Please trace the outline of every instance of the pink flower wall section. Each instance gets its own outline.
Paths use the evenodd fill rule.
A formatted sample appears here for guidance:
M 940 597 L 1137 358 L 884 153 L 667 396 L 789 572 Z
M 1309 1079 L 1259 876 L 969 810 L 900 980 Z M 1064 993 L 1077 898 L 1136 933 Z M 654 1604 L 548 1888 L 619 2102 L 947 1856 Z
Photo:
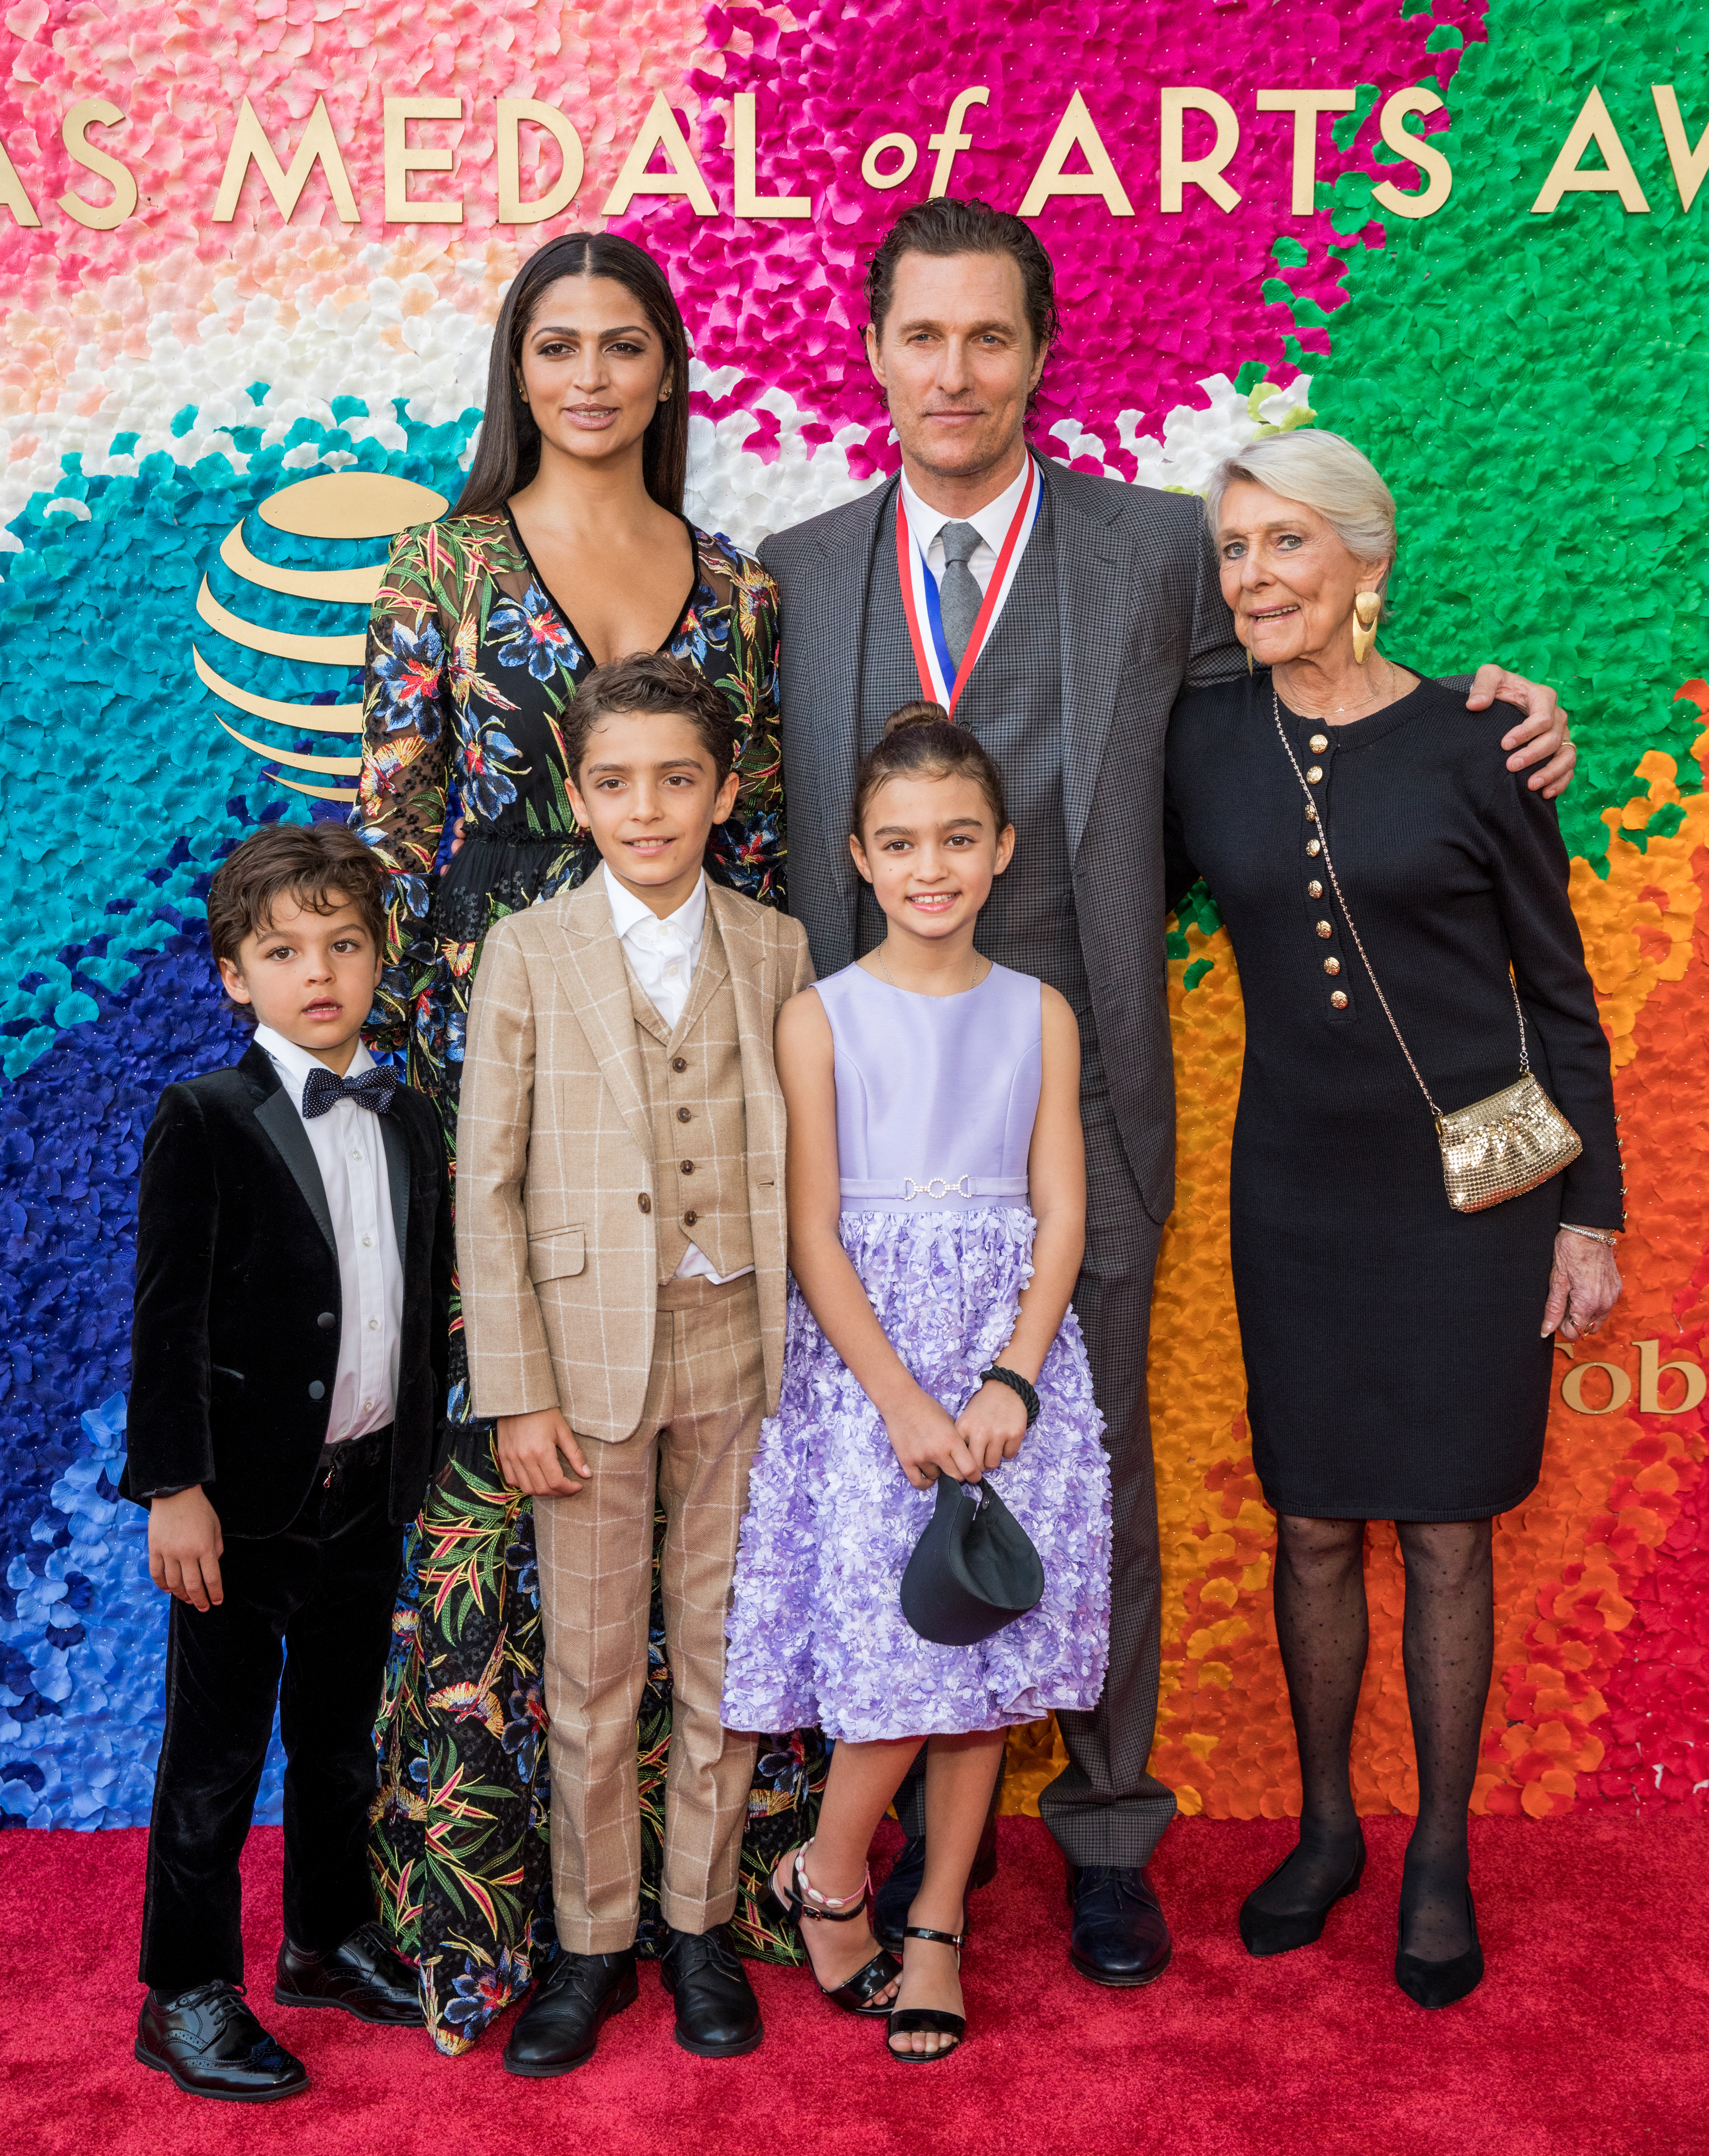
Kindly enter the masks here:
M 781 389 L 814 419 L 809 443 L 852 426 L 855 475 L 886 463 L 886 433 L 858 344 L 864 260 L 892 216 L 930 186 L 951 100 L 966 88 L 989 92 L 967 109 L 948 185 L 1014 208 L 1078 90 L 1136 213 L 1119 218 L 1097 198 L 1056 199 L 1035 220 L 1060 266 L 1068 327 L 1041 401 L 1045 430 L 1069 418 L 1098 438 L 1065 437 L 1073 451 L 1129 473 L 1116 421 L 1153 433 L 1207 373 L 1322 352 L 1350 246 L 1382 244 L 1380 225 L 1290 213 L 1292 115 L 1255 110 L 1257 89 L 1445 83 L 1459 54 L 1426 45 L 1481 35 L 1481 7 L 1458 0 L 1404 18 L 1393 0 L 1357 0 L 1335 14 L 1265 0 L 1140 8 L 986 0 L 931 7 L 696 8 L 663 0 L 532 8 L 518 0 L 340 6 L 339 0 L 260 0 L 234 8 L 22 0 L 5 16 L 0 135 L 42 223 L 31 230 L 0 209 L 0 275 L 10 292 L 3 381 L 11 410 L 53 410 L 69 388 L 54 362 L 62 341 L 82 355 L 77 410 L 94 418 L 106 390 L 86 369 L 140 353 L 149 323 L 166 319 L 186 344 L 259 293 L 277 301 L 281 330 L 316 307 L 347 305 L 380 276 L 413 280 L 415 302 L 488 320 L 520 256 L 555 231 L 600 222 L 599 209 L 657 90 L 683 115 L 719 213 L 702 219 L 676 198 L 641 196 L 618 224 L 665 259 L 707 363 L 738 371 L 710 413 Z M 552 103 L 576 125 L 588 156 L 577 200 L 547 226 L 497 225 L 494 100 L 504 95 Z M 246 95 L 285 162 L 323 96 L 360 213 L 353 226 L 339 222 L 323 172 L 313 171 L 288 225 L 253 170 L 232 223 L 212 221 L 239 100 Z M 1224 175 L 1243 198 L 1231 215 L 1191 186 L 1178 215 L 1158 208 L 1159 92 L 1173 84 L 1216 90 L 1236 109 L 1241 141 Z M 412 141 L 454 149 L 454 169 L 413 179 L 416 196 L 463 199 L 461 224 L 385 223 L 382 99 L 456 97 L 461 121 L 413 122 Z M 109 185 L 71 160 L 59 129 L 72 104 L 100 97 L 123 116 L 88 136 L 136 177 L 138 210 L 113 231 L 85 230 L 56 206 L 68 187 L 99 208 Z M 756 93 L 762 192 L 813 195 L 811 221 L 771 222 L 731 217 L 731 95 Z M 1327 115 L 1318 123 L 1320 180 L 1374 167 L 1375 100 L 1366 95 L 1356 141 L 1338 150 Z M 866 146 L 893 131 L 913 137 L 920 161 L 903 186 L 880 191 L 861 177 Z M 1305 309 L 1262 295 L 1280 236 L 1305 244 L 1286 284 Z M 557 172 L 552 150 L 535 177 L 535 133 L 524 153 L 524 192 L 545 188 Z M 1212 121 L 1187 115 L 1186 155 L 1210 147 Z

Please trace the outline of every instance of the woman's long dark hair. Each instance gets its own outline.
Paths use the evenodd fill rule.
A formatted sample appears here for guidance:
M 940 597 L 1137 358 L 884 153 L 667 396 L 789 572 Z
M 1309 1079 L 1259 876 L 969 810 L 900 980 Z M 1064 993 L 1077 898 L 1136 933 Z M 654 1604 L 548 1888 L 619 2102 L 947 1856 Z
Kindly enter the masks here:
M 557 238 L 527 258 L 513 282 L 494 331 L 484 418 L 476 453 L 452 516 L 500 514 L 509 499 L 535 478 L 540 461 L 540 432 L 519 391 L 523 343 L 541 296 L 552 283 L 562 277 L 591 275 L 613 279 L 636 296 L 666 352 L 665 377 L 672 393 L 659 405 L 643 439 L 643 473 L 648 495 L 675 515 L 682 513 L 688 443 L 689 356 L 684 321 L 666 278 L 654 258 L 637 244 L 616 234 L 577 232 Z

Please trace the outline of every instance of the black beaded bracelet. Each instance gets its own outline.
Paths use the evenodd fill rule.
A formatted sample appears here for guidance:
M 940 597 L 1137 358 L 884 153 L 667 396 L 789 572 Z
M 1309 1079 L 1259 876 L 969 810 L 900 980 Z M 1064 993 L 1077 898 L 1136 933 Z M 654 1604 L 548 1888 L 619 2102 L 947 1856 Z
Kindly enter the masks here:
M 1022 1400 L 1026 1410 L 1027 1426 L 1029 1430 L 1037 1420 L 1040 1411 L 1039 1398 L 1034 1385 L 1019 1373 L 999 1364 L 993 1364 L 981 1373 L 981 1382 L 996 1381 L 1009 1389 Z

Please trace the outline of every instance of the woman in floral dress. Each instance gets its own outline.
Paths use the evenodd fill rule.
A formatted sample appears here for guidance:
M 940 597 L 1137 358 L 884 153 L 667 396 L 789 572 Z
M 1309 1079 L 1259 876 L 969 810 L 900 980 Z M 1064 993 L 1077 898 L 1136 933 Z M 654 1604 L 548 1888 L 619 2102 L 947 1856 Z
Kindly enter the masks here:
M 400 536 L 370 619 L 359 823 L 389 872 L 389 943 L 371 1043 L 403 1056 L 409 1081 L 438 1102 L 452 1165 L 467 1012 L 482 939 L 495 920 L 582 882 L 598 858 L 577 828 L 567 795 L 560 720 L 582 677 L 632 642 L 653 593 L 654 627 L 687 591 L 660 646 L 701 670 L 747 721 L 736 813 L 712 834 L 708 874 L 757 900 L 781 898 L 783 852 L 776 703 L 777 590 L 758 562 L 683 519 L 688 357 L 682 321 L 663 275 L 644 250 L 612 235 L 568 234 L 529 258 L 497 324 L 481 442 L 460 500 L 445 519 Z M 382 1915 L 402 1951 L 418 1960 L 429 2025 L 441 2051 L 463 2051 L 554 1954 L 540 1613 L 531 1505 L 497 1471 L 491 1423 L 471 1419 L 459 1313 L 454 1306 L 449 1452 L 410 1538 L 380 1725 L 381 1785 L 372 1841 Z M 761 1744 L 735 1923 L 751 1953 L 793 1962 L 799 1951 L 772 1924 L 765 1884 L 782 1848 L 810 1833 L 824 1760 L 817 1732 L 794 1732 Z M 650 1675 L 639 1716 L 643 1835 L 641 1948 L 656 1950 L 663 1765 L 670 1733 L 670 1677 L 655 1599 Z M 565 597 L 582 593 L 580 628 Z

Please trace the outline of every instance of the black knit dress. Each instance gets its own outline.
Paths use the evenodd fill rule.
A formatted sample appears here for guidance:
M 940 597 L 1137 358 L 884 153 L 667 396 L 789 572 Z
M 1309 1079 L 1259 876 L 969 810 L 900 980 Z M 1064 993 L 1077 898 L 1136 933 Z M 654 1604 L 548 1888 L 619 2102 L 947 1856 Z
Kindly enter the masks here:
M 1168 740 L 1168 898 L 1173 904 L 1202 875 L 1227 921 L 1240 974 L 1247 1041 L 1231 1168 L 1232 1266 L 1246 1369 L 1255 1463 L 1270 1504 L 1295 1516 L 1426 1521 L 1487 1517 L 1518 1504 L 1538 1481 L 1548 1405 L 1552 1349 L 1540 1332 L 1557 1224 L 1622 1226 L 1621 1176 L 1608 1052 L 1568 894 L 1568 865 L 1553 807 L 1506 768 L 1500 739 L 1517 716 L 1508 706 L 1470 713 L 1460 692 L 1428 680 L 1388 710 L 1341 726 L 1281 714 L 1362 939 L 1418 1066 L 1445 1111 L 1460 1109 L 1512 1082 L 1521 1066 L 1509 964 L 1524 1006 L 1533 1072 L 1583 1141 L 1581 1158 L 1540 1189 L 1475 1215 L 1448 1204 L 1433 1117 L 1377 1001 L 1311 840 L 1318 833 L 1275 729 L 1269 673 L 1188 695 L 1176 706 Z

